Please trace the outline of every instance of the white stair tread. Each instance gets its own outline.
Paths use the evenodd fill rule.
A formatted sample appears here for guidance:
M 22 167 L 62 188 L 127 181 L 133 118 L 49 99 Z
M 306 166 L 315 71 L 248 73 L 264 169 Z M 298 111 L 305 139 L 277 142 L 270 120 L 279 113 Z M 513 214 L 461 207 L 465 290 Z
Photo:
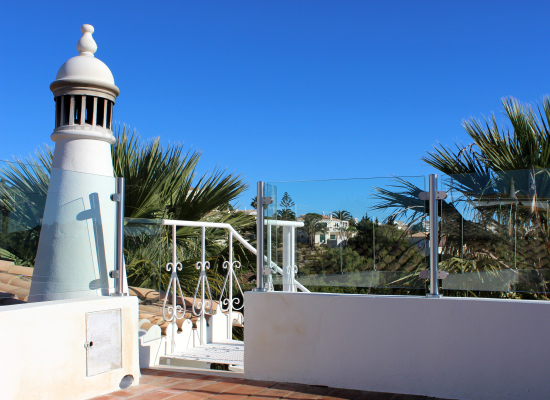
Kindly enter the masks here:
M 202 346 L 191 348 L 184 351 L 165 356 L 168 358 L 198 361 L 212 363 L 226 364 L 244 367 L 244 341 L 227 340 L 229 341 L 220 341 Z

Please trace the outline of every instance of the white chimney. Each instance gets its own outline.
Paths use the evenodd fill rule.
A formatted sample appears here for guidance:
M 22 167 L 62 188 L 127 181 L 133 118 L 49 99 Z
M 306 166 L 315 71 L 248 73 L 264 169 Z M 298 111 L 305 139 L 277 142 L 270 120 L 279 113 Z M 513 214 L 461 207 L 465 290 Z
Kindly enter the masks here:
M 81 27 L 82 36 L 77 44 L 78 55 L 67 60 L 58 71 L 55 81 L 50 85 L 55 101 L 55 128 L 51 138 L 55 143 L 50 181 L 34 271 L 28 301 L 52 300 L 109 294 L 109 287 L 114 287 L 112 278 L 108 277 L 108 272 L 115 269 L 115 215 L 116 203 L 109 201 L 110 194 L 115 193 L 115 182 L 111 157 L 111 145 L 116 142 L 112 132 L 112 111 L 119 90 L 115 85 L 113 75 L 107 66 L 94 56 L 97 46 L 92 36 L 94 29 L 91 25 L 86 24 Z

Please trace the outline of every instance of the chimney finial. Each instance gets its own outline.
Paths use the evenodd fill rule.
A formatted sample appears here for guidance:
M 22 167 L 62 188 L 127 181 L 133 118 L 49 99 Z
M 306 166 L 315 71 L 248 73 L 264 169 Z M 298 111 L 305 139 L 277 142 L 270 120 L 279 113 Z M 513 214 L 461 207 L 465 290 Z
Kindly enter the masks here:
M 81 25 L 81 31 L 83 34 L 77 44 L 77 49 L 81 56 L 87 56 L 94 57 L 94 54 L 97 50 L 97 45 L 95 41 L 92 36 L 94 29 L 92 25 L 86 24 Z

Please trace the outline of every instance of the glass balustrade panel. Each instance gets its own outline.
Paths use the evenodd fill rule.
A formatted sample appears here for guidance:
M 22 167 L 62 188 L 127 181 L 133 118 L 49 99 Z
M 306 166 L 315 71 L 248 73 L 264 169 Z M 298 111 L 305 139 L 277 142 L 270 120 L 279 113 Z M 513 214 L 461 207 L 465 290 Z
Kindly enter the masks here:
M 495 172 L 483 172 L 472 174 L 461 174 L 446 176 L 444 180 L 444 189 L 447 193 L 447 198 L 442 203 L 441 237 L 439 269 L 449 272 L 448 277 L 442 281 L 442 288 L 450 294 L 456 291 L 483 292 L 489 291 L 502 297 L 513 297 L 515 292 L 547 293 L 550 280 L 550 245 L 548 233 L 550 190 L 550 169 Z
M 268 186 L 276 186 L 277 197 L 276 204 L 266 212 L 266 239 L 269 243 L 271 262 L 276 265 L 272 278 L 275 290 L 300 290 L 300 285 L 311 291 L 327 292 L 424 294 L 426 281 L 419 278 L 419 272 L 427 268 L 427 252 L 426 209 L 425 202 L 419 198 L 419 193 L 426 190 L 425 177 L 398 177 L 309 181 L 270 182 Z
M 116 190 L 116 180 L 112 177 L 49 168 L 33 162 L 0 162 L 0 304 L 9 304 L 21 301 L 33 302 L 95 296 L 108 295 L 114 291 L 114 281 L 108 273 L 115 269 L 116 204 L 109 198 Z

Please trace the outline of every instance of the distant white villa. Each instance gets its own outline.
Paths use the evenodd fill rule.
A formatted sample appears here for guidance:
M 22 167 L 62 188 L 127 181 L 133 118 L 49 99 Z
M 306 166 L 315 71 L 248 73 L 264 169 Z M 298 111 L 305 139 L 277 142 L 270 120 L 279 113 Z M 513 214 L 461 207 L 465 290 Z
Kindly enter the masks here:
M 249 209 L 248 210 L 245 206 L 244 210 L 234 210 L 237 212 L 241 212 L 246 214 L 251 215 L 255 217 L 257 216 L 257 210 L 253 208 Z
M 355 236 L 357 232 L 344 233 L 345 229 L 349 228 L 349 221 L 333 218 L 332 214 L 326 215 L 323 212 L 322 221 L 327 227 L 327 231 L 324 233 L 316 233 L 314 243 L 316 245 L 320 245 L 324 244 L 330 247 L 337 247 L 341 246 L 343 242 L 345 243 L 349 237 Z M 297 239 L 298 243 L 308 243 L 308 238 L 309 236 L 307 232 L 303 230 L 298 230 L 297 235 Z M 303 222 L 306 215 L 300 215 L 296 221 Z

